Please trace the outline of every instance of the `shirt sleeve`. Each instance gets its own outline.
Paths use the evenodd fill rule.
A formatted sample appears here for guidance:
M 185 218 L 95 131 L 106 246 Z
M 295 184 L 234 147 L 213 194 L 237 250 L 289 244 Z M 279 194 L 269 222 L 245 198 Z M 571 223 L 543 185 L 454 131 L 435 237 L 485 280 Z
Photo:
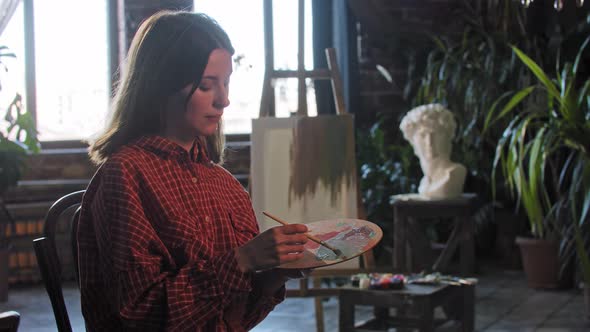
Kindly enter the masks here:
M 188 245 L 178 243 L 179 252 L 165 246 L 160 237 L 167 234 L 157 234 L 152 223 L 157 222 L 146 217 L 146 206 L 158 205 L 149 201 L 149 197 L 141 197 L 141 180 L 129 165 L 112 165 L 105 169 L 102 187 L 97 193 L 92 205 L 92 213 L 98 226 L 97 237 L 102 257 L 108 257 L 112 267 L 104 271 L 106 280 L 110 280 L 109 291 L 119 316 L 126 329 L 154 328 L 161 330 L 197 329 L 204 326 L 208 321 L 220 317 L 224 309 L 232 300 L 232 294 L 251 291 L 251 279 L 249 274 L 242 273 L 238 267 L 233 251 L 208 259 L 206 255 L 195 255 L 200 258 L 187 260 L 182 266 L 178 266 L 178 255 L 182 255 L 184 249 L 199 252 L 206 252 L 206 243 L 201 239 L 195 239 Z M 179 232 L 172 224 L 170 232 Z
M 248 308 L 252 309 L 245 314 L 243 324 L 248 331 L 253 328 L 259 323 L 280 303 L 285 299 L 286 291 L 285 285 L 283 286 L 272 296 L 264 296 L 260 294 L 258 289 L 255 288 L 250 295 Z

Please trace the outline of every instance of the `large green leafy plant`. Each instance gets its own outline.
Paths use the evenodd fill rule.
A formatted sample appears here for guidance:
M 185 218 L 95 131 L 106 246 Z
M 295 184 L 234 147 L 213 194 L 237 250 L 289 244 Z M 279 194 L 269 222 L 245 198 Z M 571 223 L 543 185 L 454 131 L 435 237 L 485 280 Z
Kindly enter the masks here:
M 409 78 L 404 93 L 413 106 L 432 103 L 439 103 L 444 105 L 454 113 L 458 125 L 456 135 L 453 141 L 453 160 L 467 166 L 468 172 L 464 191 L 476 193 L 482 203 L 475 215 L 475 223 L 478 249 L 483 253 L 491 253 L 496 236 L 495 214 L 498 208 L 511 208 L 514 204 L 504 190 L 498 190 L 498 194 L 494 199 L 490 190 L 492 183 L 491 174 L 495 148 L 501 133 L 499 127 L 484 129 L 484 122 L 489 111 L 497 107 L 499 103 L 509 97 L 511 91 L 518 90 L 524 85 L 528 85 L 532 78 L 525 66 L 518 62 L 508 46 L 511 42 L 528 50 L 537 49 L 543 43 L 541 39 L 531 35 L 527 28 L 527 11 L 517 2 L 508 0 L 474 1 L 470 0 L 460 2 L 455 15 L 461 27 L 454 33 L 431 35 L 432 46 L 424 58 L 416 57 L 408 71 Z M 513 225 L 516 230 L 521 225 Z
M 517 47 L 512 47 L 514 52 L 536 78 L 536 84 L 517 91 L 500 111 L 490 113 L 486 121 L 486 129 L 496 121 L 513 116 L 499 141 L 494 162 L 494 170 L 501 169 L 510 190 L 516 197 L 517 201 L 523 208 L 529 220 L 531 234 L 538 238 L 561 238 L 561 255 L 565 260 L 576 248 L 585 283 L 590 284 L 590 261 L 585 243 L 588 239 L 588 224 L 590 204 L 590 80 L 587 67 L 585 73 L 580 75 L 584 52 L 590 40 L 589 33 L 573 61 L 561 63 L 558 56 L 556 74 L 552 77 L 536 62 Z
M 559 53 L 570 54 L 572 49 L 576 50 L 589 28 L 590 18 L 564 21 L 557 19 L 557 11 L 542 18 L 543 29 L 538 29 L 539 19 L 517 1 L 506 0 L 476 1 L 462 1 L 456 14 L 463 27 L 460 34 L 444 34 L 432 36 L 433 48 L 427 55 L 422 69 L 418 60 L 409 70 L 409 79 L 405 93 L 414 105 L 436 102 L 446 105 L 455 114 L 458 124 L 458 130 L 453 149 L 453 160 L 463 163 L 469 170 L 465 190 L 476 192 L 486 203 L 477 213 L 476 228 L 486 230 L 495 219 L 493 215 L 496 206 L 512 207 L 517 204 L 511 195 L 510 182 L 501 178 L 507 173 L 497 173 L 493 179 L 492 173 L 497 142 L 501 140 L 512 119 L 506 116 L 493 118 L 494 124 L 490 126 L 490 114 L 498 115 L 507 102 L 517 104 L 526 97 L 527 89 L 537 78 L 519 58 L 509 45 L 514 45 L 528 54 L 534 54 L 540 68 L 552 68 Z M 496 188 L 495 194 L 489 188 Z
M 414 106 L 436 102 L 447 106 L 454 114 L 458 124 L 458 128 L 453 147 L 453 159 L 464 164 L 469 169 L 468 190 L 477 192 L 484 201 L 490 201 L 491 169 L 496 144 L 501 132 L 495 128 L 484 130 L 484 121 L 489 111 L 497 106 L 496 101 L 500 98 L 507 98 L 509 91 L 519 90 L 530 78 L 524 66 L 517 62 L 507 44 L 515 43 L 529 49 L 535 48 L 537 43 L 536 38 L 529 38 L 525 25 L 526 12 L 518 2 L 506 0 L 484 1 L 464 1 L 456 14 L 465 25 L 460 34 L 450 34 L 431 37 L 433 41 L 433 49 L 427 54 L 425 69 L 410 72 L 410 79 L 405 91 Z

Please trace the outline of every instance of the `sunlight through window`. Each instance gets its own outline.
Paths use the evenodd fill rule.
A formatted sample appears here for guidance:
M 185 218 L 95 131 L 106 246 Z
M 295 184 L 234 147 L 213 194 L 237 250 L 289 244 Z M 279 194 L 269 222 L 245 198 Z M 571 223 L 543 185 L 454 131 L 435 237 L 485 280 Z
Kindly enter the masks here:
M 216 19 L 228 34 L 236 51 L 234 57 L 234 72 L 231 77 L 230 92 L 231 105 L 224 112 L 225 134 L 251 133 L 251 119 L 257 118 L 260 110 L 260 102 L 265 68 L 264 49 L 264 34 L 263 1 L 207 0 L 195 0 L 194 5 L 195 11 L 205 13 Z M 276 69 L 297 69 L 297 17 L 298 9 L 296 0 L 273 1 L 274 46 L 275 62 Z M 284 79 L 275 81 L 276 117 L 285 117 L 289 116 L 297 111 L 297 79 Z M 312 41 L 311 0 L 306 0 L 305 7 L 305 68 L 309 70 L 313 68 Z M 309 115 L 316 115 L 313 82 L 308 82 L 307 94 Z
M 107 0 L 95 0 L 82 3 L 77 0 L 54 0 L 52 1 L 34 1 L 36 100 L 36 115 L 39 138 L 43 141 L 74 140 L 87 139 L 103 128 L 108 110 L 109 96 L 109 85 L 107 19 Z M 23 5 L 22 1 L 0 38 L 0 44 L 5 45 L 16 54 L 17 59 L 7 59 L 8 76 L 1 81 L 6 88 L 2 92 L 0 100 L 2 108 L 7 106 L 5 98 L 11 99 L 17 91 L 25 97 L 25 46 Z M 80 15 L 81 11 L 93 15 Z

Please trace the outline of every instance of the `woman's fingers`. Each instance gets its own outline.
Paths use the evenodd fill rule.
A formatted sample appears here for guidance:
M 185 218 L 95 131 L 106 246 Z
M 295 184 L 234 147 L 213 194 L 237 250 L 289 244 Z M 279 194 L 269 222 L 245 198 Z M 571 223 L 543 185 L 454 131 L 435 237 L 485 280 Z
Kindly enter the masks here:
M 308 242 L 308 239 L 305 235 L 301 234 L 294 234 L 292 235 L 281 235 L 277 236 L 276 240 L 276 244 L 279 245 L 287 245 L 300 244 L 304 244 Z
M 301 259 L 304 255 L 302 252 L 298 252 L 300 253 L 295 253 L 283 254 L 279 256 L 279 261 L 280 261 L 278 265 L 284 264 L 287 263 Z
M 294 244 L 296 245 L 285 245 L 277 247 L 277 252 L 280 256 L 282 254 L 299 253 L 303 252 L 305 250 L 304 245 L 298 244 Z
M 290 225 L 286 225 L 278 227 L 284 234 L 291 234 L 306 233 L 308 230 L 307 226 L 303 224 L 288 224 Z
M 280 265 L 295 261 L 296 261 L 302 258 L 304 254 L 301 252 L 294 252 L 290 253 L 283 253 L 273 258 L 261 263 L 258 268 L 263 270 L 270 268 L 274 268 Z
M 302 224 L 293 224 L 289 225 L 275 227 L 264 232 L 247 243 L 242 247 L 239 248 L 238 253 L 241 264 L 245 266 L 244 269 L 257 271 L 257 270 L 275 267 L 279 265 L 297 260 L 303 257 L 304 246 L 308 239 L 305 234 L 308 230 L 306 226 Z

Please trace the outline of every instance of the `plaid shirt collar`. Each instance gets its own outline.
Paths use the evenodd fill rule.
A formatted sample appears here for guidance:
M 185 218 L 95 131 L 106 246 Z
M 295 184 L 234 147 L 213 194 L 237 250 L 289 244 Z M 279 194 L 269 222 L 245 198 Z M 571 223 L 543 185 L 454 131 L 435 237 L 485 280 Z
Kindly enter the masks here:
M 189 160 L 196 162 L 208 164 L 210 160 L 207 154 L 205 145 L 198 138 L 194 140 L 190 153 L 176 143 L 169 139 L 162 136 L 152 135 L 148 136 L 143 136 L 137 139 L 133 144 L 141 148 L 154 153 L 168 159 L 180 159 Z

